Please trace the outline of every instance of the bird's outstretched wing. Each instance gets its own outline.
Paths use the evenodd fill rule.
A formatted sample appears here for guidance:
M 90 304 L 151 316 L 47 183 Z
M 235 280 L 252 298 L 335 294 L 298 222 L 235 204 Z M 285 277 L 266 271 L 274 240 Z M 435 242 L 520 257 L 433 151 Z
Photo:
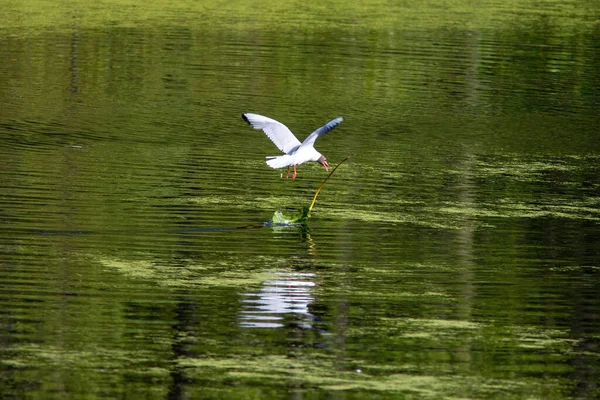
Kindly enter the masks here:
M 337 117 L 327 123 L 323 126 L 317 129 L 306 138 L 302 144 L 302 146 L 307 146 L 305 145 L 313 146 L 315 141 L 319 136 L 323 135 L 331 130 L 344 121 L 343 117 Z
M 288 153 L 301 144 L 291 131 L 283 124 L 273 119 L 261 115 L 250 113 L 244 113 L 242 116 L 244 120 L 254 128 L 263 130 L 270 140 L 284 153 Z

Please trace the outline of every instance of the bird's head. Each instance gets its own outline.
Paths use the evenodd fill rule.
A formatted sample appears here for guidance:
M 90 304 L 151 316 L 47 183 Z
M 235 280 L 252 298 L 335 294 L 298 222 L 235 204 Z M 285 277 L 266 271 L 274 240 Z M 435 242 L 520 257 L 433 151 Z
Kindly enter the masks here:
M 317 162 L 324 166 L 327 172 L 329 168 L 329 165 L 326 159 L 322 154 L 317 161 Z

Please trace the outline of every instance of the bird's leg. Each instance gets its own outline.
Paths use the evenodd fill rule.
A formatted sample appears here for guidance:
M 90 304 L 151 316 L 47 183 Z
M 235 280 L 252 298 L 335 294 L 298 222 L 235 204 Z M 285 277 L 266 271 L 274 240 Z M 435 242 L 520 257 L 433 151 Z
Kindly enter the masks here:
M 297 174 L 296 171 L 296 165 L 293 165 L 294 172 L 292 176 L 292 179 L 295 180 Z
M 290 172 L 290 166 L 288 166 L 288 170 L 286 175 L 286 179 L 288 179 Z

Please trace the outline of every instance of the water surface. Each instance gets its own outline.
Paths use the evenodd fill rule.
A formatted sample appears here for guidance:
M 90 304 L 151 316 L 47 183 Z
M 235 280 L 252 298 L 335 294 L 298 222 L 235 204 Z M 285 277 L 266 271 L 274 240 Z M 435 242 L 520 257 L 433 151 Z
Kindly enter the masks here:
M 598 138 L 600 86 L 599 7 L 593 2 L 485 2 L 478 8 L 464 2 L 389 5 L 376 2 L 354 5 L 332 1 L 306 5 L 190 3 L 70 2 L 63 7 L 9 1 L 0 17 L 0 99 L 0 184 L 1 388 L 6 398 L 299 398 L 594 398 L 598 396 L 600 187 Z M 326 184 L 307 225 L 290 227 L 265 226 L 276 210 L 292 215 L 308 204 L 327 173 L 318 165 L 302 165 L 294 182 L 265 166 L 264 157 L 278 152 L 264 135 L 243 123 L 241 112 L 257 112 L 285 122 L 301 140 L 314 129 L 340 114 L 346 121 L 316 143 L 333 166 L 350 156 Z

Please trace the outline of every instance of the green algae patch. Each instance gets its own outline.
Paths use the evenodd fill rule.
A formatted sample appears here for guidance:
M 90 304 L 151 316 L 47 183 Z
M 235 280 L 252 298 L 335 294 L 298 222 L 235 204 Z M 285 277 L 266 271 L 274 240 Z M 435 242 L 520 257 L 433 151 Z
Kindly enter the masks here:
M 225 268 L 218 264 L 206 265 L 198 264 L 192 261 L 188 261 L 184 264 L 175 265 L 161 264 L 151 260 L 127 260 L 116 258 L 103 258 L 97 260 L 102 266 L 116 271 L 131 278 L 149 280 L 163 286 L 174 287 L 192 287 L 196 286 L 209 287 L 233 287 L 258 285 L 272 277 L 273 273 L 263 270 L 257 271 L 235 268 Z
M 244 196 L 225 196 L 211 195 L 213 196 L 191 197 L 183 197 L 173 200 L 177 203 L 189 203 L 197 205 L 225 205 L 240 208 L 244 208 L 250 205 L 256 206 L 262 204 L 260 201 L 250 201 Z
M 361 208 L 349 209 L 328 209 L 322 212 L 324 216 L 340 219 L 348 219 L 361 221 L 367 223 L 403 224 L 407 224 L 436 229 L 460 229 L 461 225 L 457 222 L 445 218 L 433 219 L 428 217 L 425 219 L 417 215 L 413 215 L 392 210 L 379 209 L 375 207 L 363 206 Z
M 415 286 L 414 291 L 399 291 L 391 293 L 388 292 L 377 290 L 383 280 L 374 280 L 368 283 L 375 289 L 371 290 L 359 288 L 336 288 L 335 293 L 350 295 L 354 298 L 361 299 L 368 299 L 380 301 L 400 301 L 398 300 L 412 301 L 416 302 L 420 300 L 427 301 L 443 301 L 446 303 L 458 303 L 458 300 L 450 294 L 444 292 L 433 290 L 421 290 L 418 281 L 412 282 Z
M 455 374 L 451 376 L 433 373 L 416 373 L 402 372 L 416 369 L 416 365 L 408 364 L 390 365 L 387 370 L 382 369 L 380 364 L 371 366 L 368 362 L 354 360 L 351 365 L 340 364 L 339 359 L 334 356 L 325 357 L 269 355 L 232 357 L 181 358 L 176 362 L 188 376 L 199 381 L 209 381 L 212 386 L 234 381 L 239 385 L 267 382 L 274 386 L 335 391 L 364 391 L 376 394 L 402 394 L 416 396 L 420 398 L 446 398 L 451 399 L 470 398 L 480 395 L 509 395 L 517 399 L 522 393 L 536 398 L 543 393 L 549 394 L 556 398 L 562 387 L 548 380 L 525 378 L 519 380 L 486 378 L 479 376 Z
M 523 159 L 518 157 L 513 157 L 503 160 L 498 160 L 494 163 L 490 163 L 483 161 L 479 161 L 477 165 L 476 173 L 478 177 L 485 177 L 489 178 L 498 177 L 510 177 L 511 179 L 526 182 L 544 180 L 549 173 L 565 173 L 577 171 L 579 167 L 569 164 L 562 160 L 553 160 L 553 162 Z M 459 171 L 456 173 L 463 173 Z
M 446 219 L 456 219 L 458 224 L 460 219 L 497 218 L 539 218 L 548 217 L 577 220 L 600 221 L 600 209 L 588 205 L 590 200 L 588 199 L 583 202 L 579 202 L 571 201 L 568 205 L 566 199 L 564 204 L 537 204 L 524 202 L 521 200 L 504 198 L 495 203 L 474 203 L 468 204 L 447 202 L 441 203 L 439 207 L 427 207 L 423 210 L 432 215 L 437 215 L 446 216 Z
M 600 272 L 600 266 L 594 265 L 566 265 L 564 266 L 554 266 L 549 268 L 550 271 L 571 273 L 572 272 Z
M 352 328 L 351 332 L 353 336 L 360 337 L 368 336 L 377 332 L 386 336 L 397 338 L 409 339 L 415 339 L 432 342 L 461 341 L 473 342 L 477 340 L 486 325 L 470 321 L 461 320 L 439 319 L 399 318 L 380 318 L 376 325 Z
M 343 366 L 339 366 L 334 356 L 325 357 L 321 356 L 313 357 L 306 356 L 292 357 L 277 355 L 266 355 L 250 358 L 246 357 L 232 358 L 202 358 L 194 359 L 188 358 L 179 360 L 178 364 L 183 367 L 193 376 L 206 374 L 206 369 L 212 369 L 219 374 L 213 373 L 209 374 L 217 380 L 235 379 L 239 381 L 259 381 L 268 380 L 283 386 L 291 385 L 308 388 L 320 388 L 330 390 L 353 390 L 398 391 L 421 391 L 434 385 L 437 380 L 436 377 L 403 375 L 403 385 L 398 385 L 398 375 L 392 374 L 388 376 L 376 376 L 365 373 L 360 368 L 344 370 Z M 431 390 L 431 395 L 438 393 Z
M 476 329 L 480 329 L 484 326 L 479 323 L 469 321 L 459 320 L 435 319 L 423 319 L 407 318 L 400 321 L 404 324 L 412 325 L 420 329 L 458 329 L 465 330 L 463 329 L 471 330 Z
M 360 342 L 362 338 L 376 335 L 390 339 L 386 346 L 391 346 L 398 340 L 411 340 L 427 349 L 436 348 L 455 349 L 451 352 L 461 353 L 462 349 L 469 349 L 466 353 L 480 349 L 501 349 L 509 345 L 525 356 L 532 350 L 540 354 L 552 354 L 557 359 L 577 353 L 578 341 L 570 338 L 567 331 L 553 329 L 541 329 L 532 326 L 504 325 L 499 326 L 491 322 L 486 323 L 460 319 L 396 318 L 383 317 L 365 326 L 354 326 L 349 329 L 349 339 Z M 552 368 L 557 368 L 557 364 L 553 364 Z
M 0 364 L 9 365 L 18 368 L 27 368 L 45 366 L 51 366 L 86 368 L 96 368 L 119 369 L 126 365 L 130 365 L 137 360 L 144 360 L 151 357 L 152 353 L 136 350 L 129 351 L 113 348 L 101 348 L 86 344 L 85 349 L 65 348 L 49 344 L 44 345 L 43 344 L 25 344 L 13 347 L 12 349 L 18 357 L 7 357 L 0 361 Z M 168 370 L 164 368 L 154 366 L 152 367 L 139 370 L 140 373 L 156 376 L 168 377 Z
M 547 350 L 551 350 L 555 352 L 564 354 L 571 353 L 578 342 L 578 340 L 570 339 L 565 332 L 557 330 L 540 330 L 524 327 L 519 327 L 515 329 L 518 346 L 524 349 Z

